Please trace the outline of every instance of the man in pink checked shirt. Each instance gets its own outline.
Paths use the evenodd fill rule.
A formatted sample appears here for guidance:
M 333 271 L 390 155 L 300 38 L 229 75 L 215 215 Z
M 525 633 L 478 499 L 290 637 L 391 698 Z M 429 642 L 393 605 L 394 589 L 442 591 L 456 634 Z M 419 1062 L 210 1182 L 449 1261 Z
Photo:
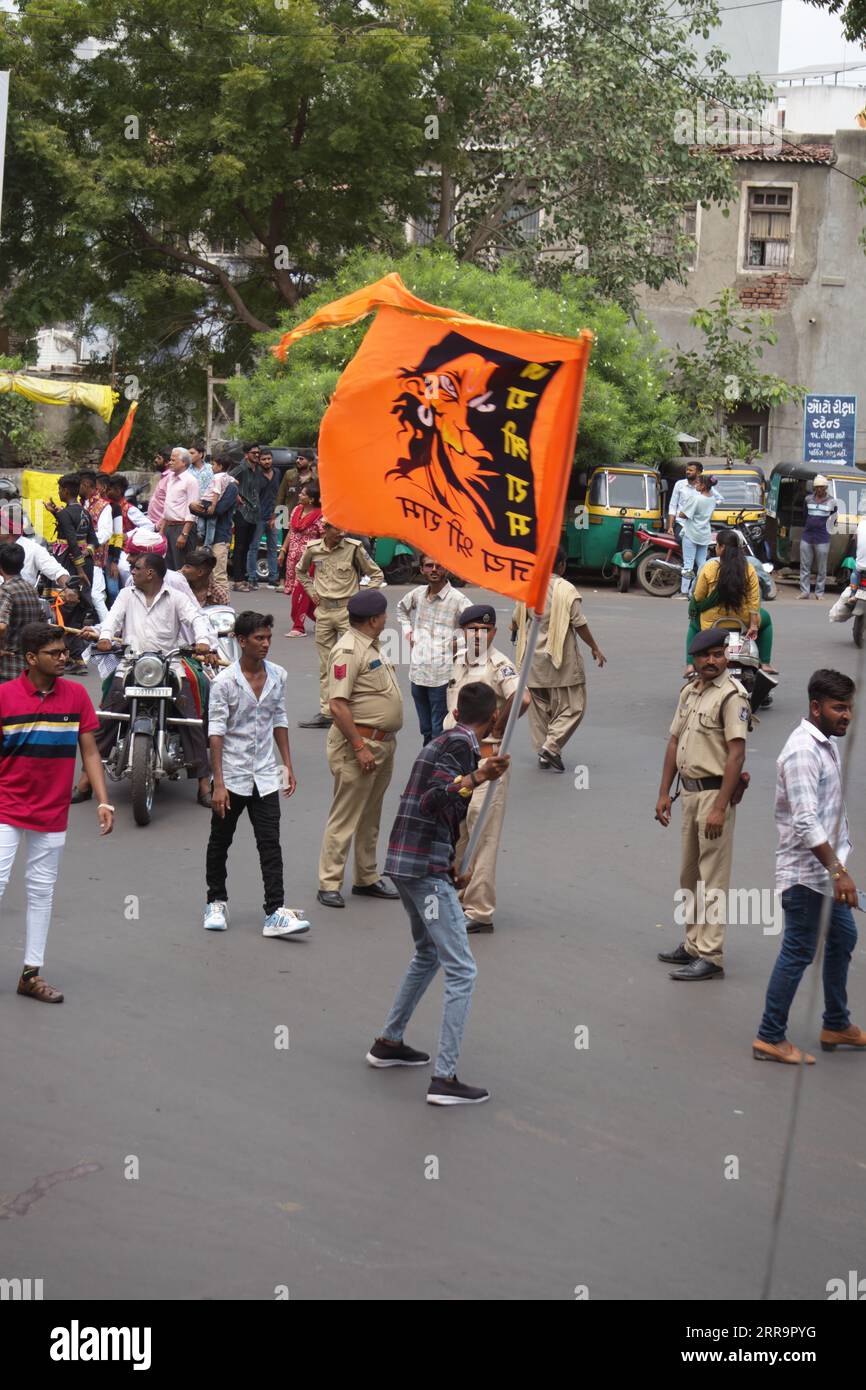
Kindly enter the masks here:
M 195 518 L 190 509 L 190 502 L 199 502 L 199 486 L 196 476 L 191 470 L 191 454 L 186 448 L 175 447 L 172 451 L 166 475 L 167 479 L 164 497 L 163 513 L 158 528 L 166 537 L 168 548 L 166 558 L 169 569 L 179 570 L 183 564 L 189 537 L 194 528 Z

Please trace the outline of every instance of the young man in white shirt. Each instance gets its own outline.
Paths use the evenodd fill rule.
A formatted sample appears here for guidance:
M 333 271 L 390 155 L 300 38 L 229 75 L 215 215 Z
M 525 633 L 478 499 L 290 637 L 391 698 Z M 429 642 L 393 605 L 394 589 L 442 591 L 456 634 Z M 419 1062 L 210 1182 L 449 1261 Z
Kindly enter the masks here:
M 447 570 L 431 557 L 423 556 L 421 570 L 427 582 L 408 591 L 399 602 L 397 608 L 404 636 L 411 644 L 409 679 L 424 746 L 441 733 L 447 710 L 447 692 L 455 654 L 455 637 L 460 647 L 464 645 L 462 631 L 458 625 L 459 614 L 471 603 L 465 594 L 451 584 Z
M 196 654 L 205 656 L 211 651 L 213 630 L 206 615 L 195 601 L 165 583 L 166 561 L 155 553 L 137 556 L 132 568 L 133 585 L 121 590 L 107 618 L 98 629 L 82 629 L 82 636 L 96 640 L 95 651 L 107 654 L 118 641 L 137 654 L 147 651 L 166 653 L 184 644 L 184 625 L 188 624 L 194 633 Z M 179 725 L 189 775 L 198 778 L 198 804 L 210 808 L 210 772 L 204 732 L 201 724 Z M 123 686 L 128 665 L 123 662 L 101 706 L 105 710 L 122 711 L 127 703 Z M 199 714 L 187 680 L 182 678 L 176 704 L 180 717 L 196 719 Z M 116 737 L 114 721 L 105 720 L 96 736 L 97 747 L 104 758 L 109 753 Z M 72 797 L 74 804 L 91 798 L 92 792 L 88 778 L 83 774 Z M 183 675 L 182 667 L 178 666 L 177 673 Z
M 273 632 L 273 617 L 246 610 L 236 618 L 235 632 L 241 651 L 240 659 L 218 675 L 211 688 L 209 708 L 209 738 L 214 780 L 211 830 L 206 855 L 207 905 L 202 926 L 209 931 L 227 929 L 227 857 L 239 819 L 246 808 L 254 831 L 265 890 L 263 936 L 284 938 L 308 933 L 311 925 L 301 912 L 284 905 L 283 864 L 280 840 L 280 790 L 288 798 L 297 790 L 291 760 L 285 704 L 286 670 L 267 660 Z

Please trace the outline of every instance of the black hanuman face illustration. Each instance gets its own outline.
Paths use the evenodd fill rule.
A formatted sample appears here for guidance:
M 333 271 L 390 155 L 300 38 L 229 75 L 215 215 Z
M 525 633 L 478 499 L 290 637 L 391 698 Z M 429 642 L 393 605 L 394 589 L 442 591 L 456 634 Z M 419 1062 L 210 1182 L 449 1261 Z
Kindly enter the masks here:
M 474 515 L 497 543 L 533 549 L 536 518 L 529 435 L 541 395 L 557 367 L 537 368 L 543 379 L 526 378 L 527 361 L 482 346 L 457 333 L 448 332 L 440 343 L 433 346 L 415 369 L 402 369 L 399 376 L 404 387 L 392 410 L 401 423 L 401 434 L 408 435 L 407 453 L 387 475 L 413 481 L 450 516 L 465 519 Z

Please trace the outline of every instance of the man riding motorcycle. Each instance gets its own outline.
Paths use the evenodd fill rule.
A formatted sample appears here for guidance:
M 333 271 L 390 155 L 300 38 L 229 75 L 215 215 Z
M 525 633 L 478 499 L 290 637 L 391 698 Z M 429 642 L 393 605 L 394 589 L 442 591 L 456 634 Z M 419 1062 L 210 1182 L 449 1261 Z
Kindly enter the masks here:
M 156 553 L 137 556 L 132 569 L 133 585 L 122 589 L 107 618 L 98 629 L 87 628 L 82 635 L 96 640 L 95 650 L 104 653 L 112 651 L 112 639 L 118 639 L 137 655 L 147 651 L 168 652 L 183 644 L 184 623 L 191 627 L 196 640 L 195 653 L 203 657 L 212 650 L 214 633 L 206 614 L 183 593 L 165 583 L 166 561 Z M 182 725 L 180 731 L 186 762 L 191 766 L 189 775 L 198 777 L 198 804 L 211 808 L 210 775 L 205 731 L 201 725 Z M 106 710 L 122 711 L 125 705 L 124 680 L 129 662 L 123 661 L 119 667 L 101 707 Z M 176 702 L 180 715 L 185 718 L 197 718 L 196 705 L 182 667 L 178 664 L 175 672 L 181 679 L 180 693 Z M 105 720 L 95 738 L 101 756 L 107 756 L 116 737 L 114 722 Z M 73 804 L 92 797 L 89 780 L 83 774 L 72 797 Z

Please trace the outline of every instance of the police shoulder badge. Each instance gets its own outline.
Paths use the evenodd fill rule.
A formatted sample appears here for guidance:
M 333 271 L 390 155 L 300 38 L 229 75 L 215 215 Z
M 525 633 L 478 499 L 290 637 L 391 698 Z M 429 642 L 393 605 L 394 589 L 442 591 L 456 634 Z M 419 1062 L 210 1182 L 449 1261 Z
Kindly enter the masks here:
M 335 679 L 342 680 L 346 678 L 347 672 L 347 665 L 343 663 L 341 664 L 335 664 L 333 670 Z

